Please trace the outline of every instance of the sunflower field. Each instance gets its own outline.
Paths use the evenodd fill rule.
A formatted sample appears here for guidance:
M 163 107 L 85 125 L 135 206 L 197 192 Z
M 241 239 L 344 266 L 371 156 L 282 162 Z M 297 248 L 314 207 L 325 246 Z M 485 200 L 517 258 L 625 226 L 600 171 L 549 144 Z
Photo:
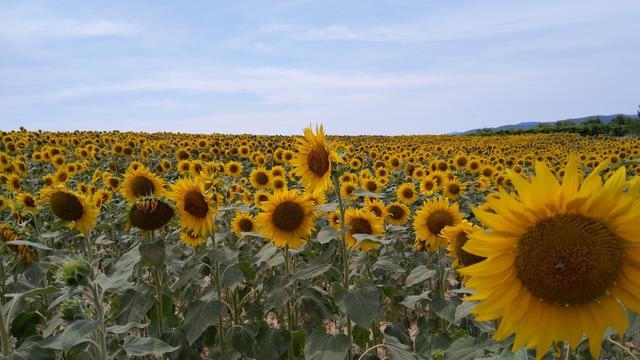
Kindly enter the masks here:
M 0 131 L 0 340 L 3 359 L 306 359 L 313 360 L 434 359 L 640 359 L 640 138 L 557 134 L 537 134 L 498 136 L 327 136 L 321 126 L 305 129 L 302 136 L 206 135 L 168 133 Z

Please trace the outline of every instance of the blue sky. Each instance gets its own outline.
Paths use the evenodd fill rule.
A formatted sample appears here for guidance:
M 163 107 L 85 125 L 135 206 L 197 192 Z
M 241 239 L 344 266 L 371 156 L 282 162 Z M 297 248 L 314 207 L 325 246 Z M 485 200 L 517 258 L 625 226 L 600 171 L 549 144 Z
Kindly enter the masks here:
M 18 1 L 0 0 L 0 129 L 19 128 L 55 130 L 118 130 L 283 134 L 299 134 L 305 126 L 322 122 L 332 134 L 433 134 L 526 121 L 549 121 L 594 114 L 633 113 L 640 101 L 640 0 L 502 1 L 329 1 Z

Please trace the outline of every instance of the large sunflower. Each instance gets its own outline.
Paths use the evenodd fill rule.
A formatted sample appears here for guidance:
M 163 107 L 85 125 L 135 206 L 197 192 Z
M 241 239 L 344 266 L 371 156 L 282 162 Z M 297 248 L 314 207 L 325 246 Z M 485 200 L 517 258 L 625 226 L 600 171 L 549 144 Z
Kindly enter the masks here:
M 419 250 L 428 249 L 435 250 L 438 246 L 446 244 L 446 240 L 439 236 L 441 231 L 447 226 L 452 226 L 461 222 L 463 218 L 457 203 L 450 205 L 448 199 L 444 198 L 430 200 L 425 202 L 420 210 L 417 211 L 414 218 L 413 224 L 416 235 L 415 244 L 415 248 Z
M 262 212 L 256 216 L 256 224 L 259 231 L 275 245 L 281 248 L 287 246 L 294 249 L 300 247 L 313 230 L 315 218 L 313 212 L 314 204 L 308 197 L 300 195 L 295 191 L 284 190 L 274 194 L 266 201 L 261 203 Z
M 462 274 L 470 276 L 466 286 L 477 291 L 469 300 L 481 300 L 473 311 L 479 320 L 502 319 L 494 337 L 499 341 L 515 333 L 513 348 L 536 347 L 538 360 L 544 355 L 553 341 L 565 340 L 575 348 L 585 333 L 590 339 L 590 349 L 593 356 L 599 358 L 603 333 L 609 326 L 623 333 L 629 325 L 623 307 L 640 313 L 640 203 L 634 195 L 624 191 L 626 171 L 622 166 L 604 184 L 598 174 L 607 166 L 603 163 L 581 182 L 581 176 L 574 159 L 568 159 L 561 186 L 547 166 L 536 162 L 536 176 L 529 182 L 512 171 L 508 173 L 519 196 L 503 192 L 489 204 L 495 213 L 475 209 L 476 216 L 493 231 L 472 233 L 463 250 L 488 259 L 460 270 Z
M 124 180 L 120 187 L 120 191 L 128 202 L 135 202 L 136 198 L 152 195 L 153 196 L 161 196 L 164 191 L 164 181 L 151 172 L 142 165 L 136 167 L 132 167 L 126 172 Z
M 192 231 L 195 235 L 199 234 L 204 236 L 214 228 L 215 216 L 215 208 L 211 205 L 216 203 L 212 198 L 211 194 L 206 193 L 204 189 L 204 182 L 194 178 L 183 178 L 178 180 L 171 186 L 171 190 L 167 197 L 175 202 L 179 214 L 181 227 L 184 229 Z
M 291 162 L 294 167 L 293 172 L 300 177 L 305 186 L 314 192 L 323 192 L 332 186 L 331 172 L 332 166 L 331 161 L 342 162 L 342 160 L 327 142 L 326 144 L 324 130 L 321 124 L 314 134 L 310 128 L 305 128 L 304 133 L 304 138 L 298 140 L 297 149 L 297 153 Z
M 345 225 L 351 228 L 345 234 L 345 238 L 348 246 L 354 248 L 358 248 L 364 251 L 368 251 L 380 247 L 380 243 L 366 240 L 361 241 L 359 245 L 353 234 L 363 234 L 377 236 L 384 234 L 384 222 L 382 218 L 377 216 L 372 212 L 366 210 L 349 208 L 345 212 Z
M 84 234 L 94 227 L 97 221 L 97 217 L 99 212 L 91 201 L 83 195 L 78 194 L 72 191 L 68 190 L 61 186 L 44 189 L 42 192 L 43 197 L 47 200 L 51 211 L 59 218 L 63 220 L 73 222 L 69 225 Z

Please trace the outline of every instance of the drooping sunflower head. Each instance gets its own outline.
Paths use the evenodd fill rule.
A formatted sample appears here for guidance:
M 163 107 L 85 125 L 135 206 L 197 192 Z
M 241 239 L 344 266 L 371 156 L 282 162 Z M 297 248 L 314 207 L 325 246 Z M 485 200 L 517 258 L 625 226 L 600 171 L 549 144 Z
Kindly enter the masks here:
M 462 222 L 462 216 L 457 203 L 451 205 L 448 199 L 444 198 L 438 198 L 425 202 L 420 210 L 417 211 L 414 218 L 413 225 L 416 235 L 415 248 L 419 250 L 428 249 L 434 250 L 441 245 L 445 245 L 446 241 L 439 236 L 441 231 L 447 226 L 452 226 Z
M 441 231 L 442 235 L 448 242 L 447 248 L 449 256 L 450 256 L 456 259 L 452 265 L 453 268 L 469 266 L 485 260 L 485 258 L 468 252 L 463 249 L 468 240 L 468 236 L 471 234 L 483 230 L 479 227 L 466 220 L 464 220 L 457 225 L 451 226 L 447 226 Z
M 151 172 L 145 167 L 142 165 L 130 168 L 125 175 L 124 180 L 120 186 L 120 190 L 122 194 L 128 202 L 133 203 L 139 197 L 153 196 L 157 197 L 162 195 L 164 192 L 164 181 Z
M 235 234 L 239 237 L 246 232 L 254 232 L 256 227 L 254 217 L 250 213 L 246 212 L 238 212 L 234 217 L 231 223 L 231 227 Z
M 212 198 L 212 194 L 204 192 L 204 184 L 199 178 L 182 178 L 177 181 L 171 186 L 171 190 L 167 197 L 175 202 L 179 214 L 181 227 L 185 229 L 190 230 L 195 234 L 200 234 L 204 236 L 214 228 L 216 210 L 213 205 L 215 202 Z
M 474 214 L 492 231 L 471 233 L 463 250 L 488 259 L 460 270 L 462 274 L 470 276 L 466 286 L 477 291 L 471 298 L 482 302 L 473 310 L 479 320 L 502 318 L 495 336 L 499 341 L 515 333 L 513 350 L 523 347 L 537 347 L 537 358 L 542 358 L 553 341 L 567 340 L 572 347 L 576 347 L 584 334 L 588 335 L 592 356 L 599 357 L 602 335 L 609 326 L 623 333 L 629 325 L 622 306 L 635 312 L 640 311 L 640 211 L 640 203 L 635 195 L 626 191 L 626 169 L 622 166 L 603 183 L 599 173 L 609 165 L 604 161 L 583 180 L 574 159 L 570 158 L 565 168 L 561 185 L 546 165 L 540 162 L 535 165 L 536 174 L 529 182 L 509 169 L 509 174 L 518 196 L 501 191 L 498 198 L 491 200 L 491 212 L 475 209 Z
M 391 224 L 396 225 L 401 225 L 407 222 L 411 214 L 410 210 L 408 206 L 400 202 L 394 202 L 387 205 L 384 210 L 385 216 L 386 221 Z
M 313 212 L 314 203 L 305 196 L 298 194 L 297 191 L 284 190 L 276 193 L 270 197 L 271 198 L 261 204 L 262 212 L 257 215 L 256 222 L 258 230 L 275 245 L 282 248 L 286 246 L 290 248 L 298 248 L 305 242 L 313 229 L 315 220 Z
M 174 210 L 168 203 L 163 200 L 150 197 L 138 198 L 135 203 L 130 206 L 129 213 L 129 223 L 135 227 L 145 231 L 152 231 L 160 229 L 172 219 L 174 215 Z
M 382 217 L 377 217 L 371 212 L 360 209 L 349 208 L 345 212 L 345 226 L 349 227 L 349 229 L 345 234 L 345 239 L 349 247 L 359 249 L 365 251 L 380 248 L 380 243 L 368 240 L 364 240 L 359 243 L 357 239 L 353 236 L 356 234 L 361 234 L 377 236 L 384 234 L 384 221 Z
M 333 161 L 342 163 L 343 161 L 326 141 L 323 126 L 320 125 L 314 134 L 310 127 L 304 130 L 304 138 L 298 139 L 297 152 L 291 162 L 294 167 L 293 172 L 300 177 L 305 186 L 314 192 L 323 192 L 332 187 L 331 170 Z
M 99 212 L 88 198 L 83 195 L 68 190 L 61 186 L 55 186 L 57 187 L 47 188 L 42 191 L 42 196 L 47 201 L 50 208 L 54 215 L 62 220 L 72 222 L 71 226 L 81 232 L 85 233 L 95 226 Z

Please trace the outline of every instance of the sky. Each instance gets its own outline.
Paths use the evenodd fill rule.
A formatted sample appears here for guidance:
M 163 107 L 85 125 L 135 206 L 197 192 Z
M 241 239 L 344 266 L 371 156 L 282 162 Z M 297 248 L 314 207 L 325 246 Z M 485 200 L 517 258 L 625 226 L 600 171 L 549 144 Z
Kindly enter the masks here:
M 567 0 L 509 1 L 487 0 L 287 1 L 99 1 L 28 1 L 0 0 L 0 129 L 87 130 L 156 131 L 210 133 L 300 134 L 305 126 L 323 124 L 329 134 L 436 134 L 529 121 L 552 121 L 597 114 L 635 113 L 640 100 L 640 0 Z

